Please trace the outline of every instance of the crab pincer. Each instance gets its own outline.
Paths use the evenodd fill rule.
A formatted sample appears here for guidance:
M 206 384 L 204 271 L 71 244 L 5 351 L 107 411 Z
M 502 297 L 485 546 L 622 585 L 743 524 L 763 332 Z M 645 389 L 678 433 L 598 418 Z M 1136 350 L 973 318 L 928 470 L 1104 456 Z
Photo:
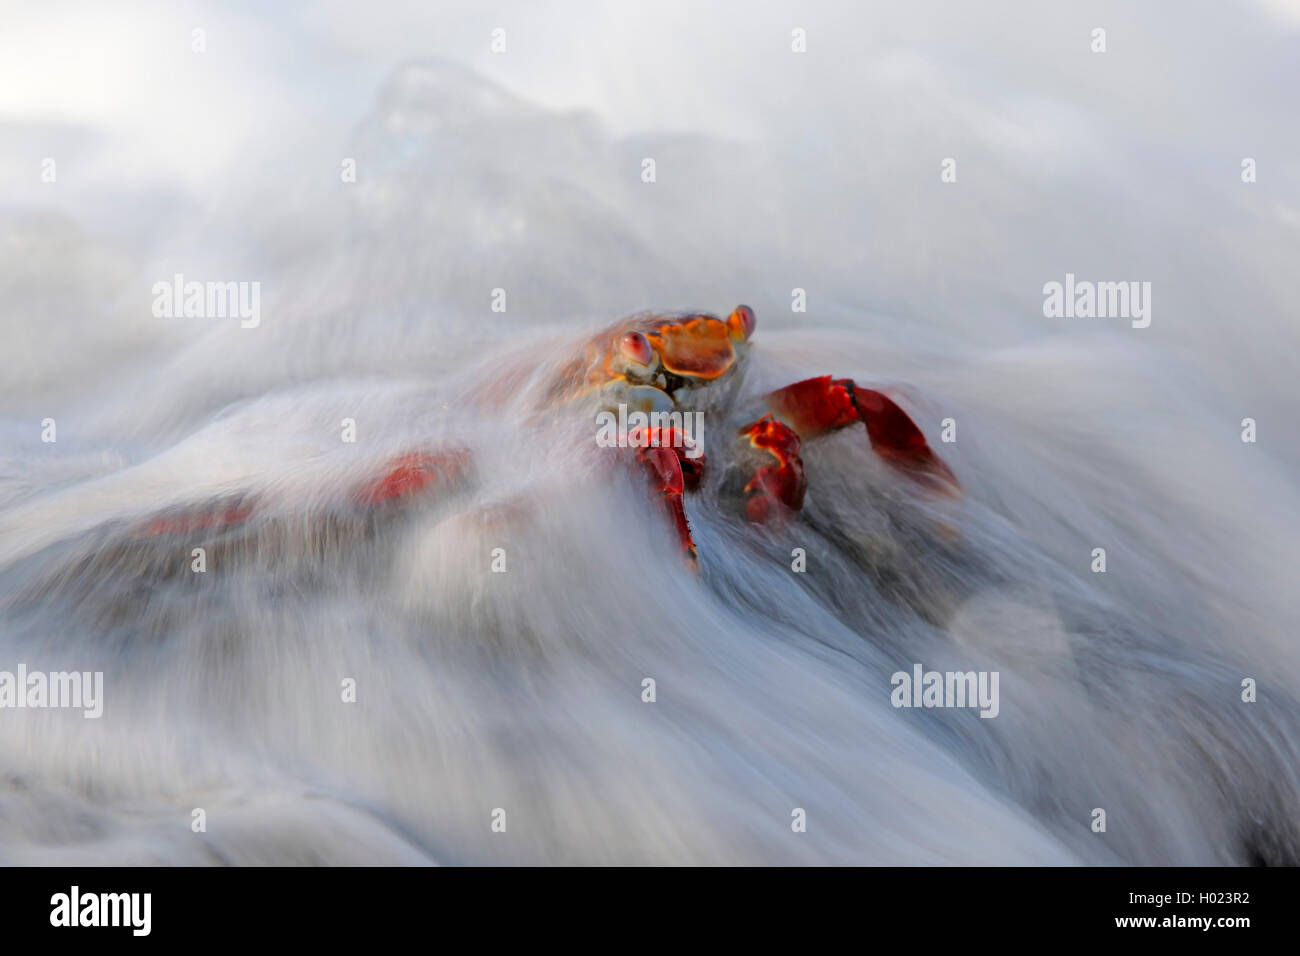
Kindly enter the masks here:
M 872 449 L 888 463 L 932 490 L 951 497 L 961 497 L 960 485 L 948 466 L 933 452 L 920 429 L 899 405 L 881 391 L 859 387 L 852 379 L 836 379 L 828 375 L 797 382 L 771 393 L 765 401 L 771 412 L 803 438 L 811 438 L 860 422 L 865 426 Z
M 768 414 L 741 429 L 738 436 L 738 458 L 747 457 L 754 463 L 751 479 L 743 486 L 744 505 L 747 517 L 755 523 L 767 523 L 786 518 L 801 509 L 807 486 L 803 463 L 800 454 L 801 440 L 789 426 Z

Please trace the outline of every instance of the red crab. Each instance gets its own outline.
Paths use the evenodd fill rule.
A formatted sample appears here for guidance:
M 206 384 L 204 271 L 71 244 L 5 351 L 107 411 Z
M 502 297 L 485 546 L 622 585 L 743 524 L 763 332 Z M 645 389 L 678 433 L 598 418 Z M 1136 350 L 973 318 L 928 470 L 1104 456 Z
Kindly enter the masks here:
M 700 487 L 707 463 L 692 422 L 708 419 L 711 434 L 727 436 L 732 467 L 741 477 L 722 486 L 753 523 L 786 521 L 801 509 L 807 486 L 800 451 L 804 440 L 860 423 L 877 455 L 934 492 L 955 497 L 961 493 L 953 473 L 932 451 L 920 429 L 893 400 L 880 391 L 859 386 L 852 379 L 823 376 L 792 383 L 738 408 L 733 405 L 756 320 L 752 309 L 741 304 L 724 320 L 708 314 L 644 315 L 629 318 L 599 333 L 544 385 L 541 405 L 548 408 L 564 407 L 631 424 L 619 442 L 649 477 L 651 493 L 660 499 L 692 565 L 697 557 L 683 498 Z M 387 463 L 377 476 L 352 490 L 351 501 L 362 508 L 376 508 L 457 483 L 472 467 L 472 454 L 460 447 L 449 450 L 409 453 Z M 243 523 L 257 511 L 255 502 L 242 501 L 155 519 L 144 528 L 149 534 L 174 533 Z

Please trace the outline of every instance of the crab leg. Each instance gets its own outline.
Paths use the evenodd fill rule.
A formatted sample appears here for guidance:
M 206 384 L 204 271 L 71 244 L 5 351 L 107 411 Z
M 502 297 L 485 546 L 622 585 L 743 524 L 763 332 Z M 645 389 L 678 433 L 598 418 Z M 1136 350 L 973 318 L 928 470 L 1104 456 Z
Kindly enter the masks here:
M 252 516 L 254 509 L 251 499 L 232 499 L 183 511 L 173 511 L 155 516 L 136 529 L 137 533 L 145 536 L 180 535 L 202 530 L 217 529 L 242 524 Z
M 949 468 L 930 448 L 923 434 L 910 417 L 891 399 L 879 391 L 859 387 L 850 379 L 833 379 L 830 375 L 794 383 L 772 393 L 767 397 L 767 406 L 773 414 L 803 438 L 815 437 L 860 421 L 865 425 L 873 450 L 888 462 L 931 488 L 952 496 L 960 496 L 960 486 Z
M 407 453 L 387 462 L 378 475 L 352 492 L 351 501 L 365 509 L 412 497 L 437 483 L 450 484 L 460 479 L 468 469 L 470 457 L 466 450 L 458 448 L 437 453 L 425 452 Z M 174 510 L 155 516 L 139 526 L 135 533 L 145 536 L 180 535 L 201 531 L 219 530 L 243 524 L 253 517 L 260 502 L 249 496 L 243 496 L 181 510 Z
M 364 506 L 373 506 L 412 496 L 438 482 L 449 484 L 456 482 L 465 475 L 470 463 L 470 453 L 461 447 L 435 453 L 429 452 L 411 452 L 389 461 L 380 475 L 358 489 L 353 496 L 354 501 Z
M 646 472 L 652 493 L 661 499 L 678 534 L 682 550 L 693 567 L 697 561 L 697 552 L 684 510 L 683 494 L 698 487 L 705 461 L 702 456 L 693 459 L 686 456 L 686 447 L 678 428 L 656 428 L 638 429 L 629 436 L 632 444 L 637 446 L 636 460 Z

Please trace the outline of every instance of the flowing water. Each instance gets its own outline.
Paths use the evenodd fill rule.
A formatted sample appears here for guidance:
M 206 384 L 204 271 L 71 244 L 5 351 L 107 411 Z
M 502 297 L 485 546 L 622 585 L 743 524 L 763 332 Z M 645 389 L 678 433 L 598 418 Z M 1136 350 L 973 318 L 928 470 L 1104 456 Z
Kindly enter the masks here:
M 102 102 L 82 116 L 57 82 L 24 114 L 5 93 L 6 176 L 0 317 L 6 341 L 0 399 L 0 670 L 104 672 L 101 717 L 73 709 L 0 709 L 0 860 L 9 863 L 828 863 L 1265 864 L 1300 862 L 1300 495 L 1294 275 L 1300 217 L 1296 15 L 1286 4 L 1101 9 L 1072 20 L 1028 4 L 911 13 L 827 4 L 807 10 L 808 53 L 792 53 L 788 15 L 660 3 L 629 9 L 629 23 L 549 4 L 505 9 L 508 53 L 491 55 L 486 20 L 393 7 L 365 24 L 338 14 L 253 26 L 251 7 L 209 20 L 208 51 L 192 53 L 185 15 L 98 30 L 88 7 L 74 40 L 101 51 Z M 538 389 L 601 326 L 640 309 L 729 311 L 742 301 L 759 317 L 741 398 L 816 374 L 848 375 L 896 394 L 964 485 L 960 502 L 937 502 L 882 464 L 856 428 L 805 445 L 810 491 L 799 521 L 763 530 L 743 522 L 710 481 L 686 506 L 702 559 L 693 575 L 637 476 L 595 445 L 589 416 L 539 414 Z M 473 475 L 401 507 L 351 508 L 347 491 L 411 448 L 470 453 Z M 1081 280 L 1150 282 L 1150 326 L 1124 318 L 1046 318 L 1043 285 Z M 998 673 L 998 711 L 893 706 L 892 674 L 924 670 Z M 258 283 L 257 318 L 156 316 L 156 284 L 183 280 Z M 240 525 L 145 534 L 153 518 L 213 507 L 257 509 Z M 705 449 L 720 470 L 730 438 L 707 419 Z M 1092 19 L 1109 24 L 1109 52 L 1088 51 Z M 40 183 L 34 156 L 57 158 L 58 182 Z M 1241 158 L 1257 158 L 1258 182 L 1241 182 Z

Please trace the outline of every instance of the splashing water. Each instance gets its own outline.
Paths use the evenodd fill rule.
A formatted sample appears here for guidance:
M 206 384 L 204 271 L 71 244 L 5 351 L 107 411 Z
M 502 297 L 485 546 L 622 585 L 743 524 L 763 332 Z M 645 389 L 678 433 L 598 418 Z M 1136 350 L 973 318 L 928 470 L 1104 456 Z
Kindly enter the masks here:
M 740 147 L 719 135 L 620 136 L 592 115 L 543 107 L 468 69 L 428 59 L 398 69 L 342 147 L 298 141 L 265 158 L 258 189 L 214 186 L 199 209 L 160 193 L 140 200 L 145 225 L 106 228 L 109 206 L 30 207 L 7 226 L 6 322 L 23 362 L 0 388 L 0 668 L 104 672 L 103 717 L 56 709 L 0 710 L 0 859 L 7 863 L 1240 863 L 1300 862 L 1300 660 L 1292 569 L 1300 564 L 1292 381 L 1299 336 L 1269 265 L 1296 248 L 1295 219 L 1239 210 L 1194 168 L 1177 185 L 1112 182 L 1100 153 L 1049 145 L 1089 139 L 1077 130 L 1043 129 L 1073 102 L 1001 104 L 1002 145 L 990 145 L 979 94 L 940 106 L 961 84 L 932 60 L 900 53 L 869 62 L 807 65 L 825 117 L 862 115 L 816 138 L 793 103 Z M 746 300 L 760 321 L 742 387 L 748 397 L 812 375 L 835 374 L 893 388 L 964 485 L 963 501 L 941 509 L 884 467 L 855 428 L 805 444 L 809 501 L 787 528 L 752 527 L 707 489 L 686 505 L 702 562 L 692 575 L 638 477 L 595 450 L 587 418 L 537 419 L 537 384 L 564 366 L 594 329 L 640 308 L 728 310 Z M 474 478 L 402 507 L 342 508 L 346 490 L 409 449 L 455 448 L 472 453 Z M 1153 325 L 1043 318 L 1040 288 L 1067 273 L 1153 281 Z M 148 290 L 178 273 L 201 280 L 260 281 L 262 320 L 151 317 Z M 925 670 L 998 673 L 999 710 L 894 707 L 891 675 Z M 258 507 L 252 522 L 148 536 L 150 519 L 213 504 Z M 941 194 L 926 116 L 950 110 L 961 192 Z M 1235 241 L 1187 227 L 1180 188 L 1237 229 Z M 357 158 L 356 183 L 289 174 L 334 153 Z M 1157 148 L 1112 118 L 1117 153 Z M 916 115 L 901 115 L 888 90 L 920 90 Z M 1078 229 L 1064 238 L 1033 220 L 1046 209 Z M 33 422 L 56 420 L 58 442 L 41 443 Z M 644 155 L 657 158 L 658 182 L 637 180 Z M 808 312 L 791 313 L 789 288 L 807 289 Z M 1261 422 L 1257 444 L 1238 437 L 1245 416 Z M 906 176 L 916 154 L 927 164 L 923 187 Z M 1204 261 L 1220 263 L 1221 285 L 1208 289 Z M 207 571 L 192 572 L 191 547 L 205 548 Z M 488 309 L 494 288 L 507 292 L 505 313 Z M 953 419 L 957 441 L 939 443 L 942 420 Z M 357 442 L 339 441 L 343 419 L 355 421 Z M 1100 195 L 1119 213 L 1089 213 Z

